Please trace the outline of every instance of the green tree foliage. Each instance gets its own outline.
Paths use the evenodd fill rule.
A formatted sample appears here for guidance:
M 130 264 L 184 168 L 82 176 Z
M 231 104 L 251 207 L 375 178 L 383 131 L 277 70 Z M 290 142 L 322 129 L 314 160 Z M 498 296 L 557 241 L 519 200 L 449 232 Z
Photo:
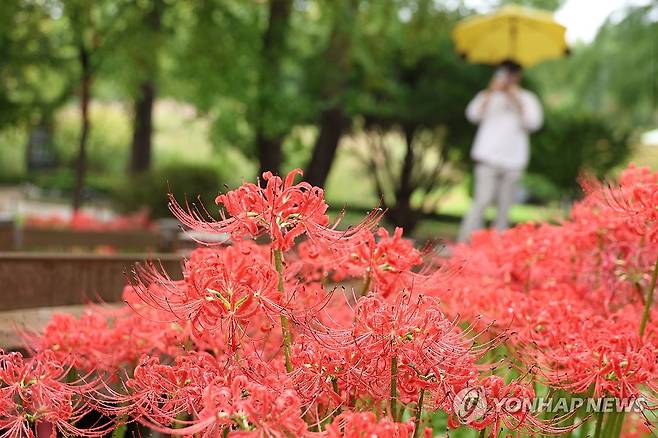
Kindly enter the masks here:
M 62 12 L 61 19 L 66 23 L 64 39 L 76 54 L 78 62 L 79 105 L 81 122 L 81 126 L 76 167 L 76 181 L 72 202 L 74 211 L 80 208 L 87 170 L 87 146 L 91 125 L 89 113 L 89 108 L 92 96 L 92 89 L 100 66 L 106 58 L 107 54 L 119 41 L 120 25 L 128 8 L 126 3 L 116 3 L 109 0 L 99 0 L 92 2 L 85 0 L 63 0 L 59 2 L 53 1 L 51 8 Z
M 630 152 L 628 132 L 614 130 L 604 118 L 595 114 L 560 111 L 551 111 L 546 116 L 545 126 L 540 133 L 533 138 L 531 160 L 528 171 L 546 177 L 564 196 L 573 197 L 578 191 L 578 177 L 584 173 L 599 178 L 604 177 L 606 173 L 628 157 Z
M 450 33 L 455 23 L 471 12 L 458 3 L 423 0 L 175 0 L 5 0 L 0 13 L 0 127 L 22 123 L 29 129 L 68 101 L 79 104 L 82 131 L 78 138 L 78 196 L 82 190 L 86 165 L 86 140 L 92 128 L 88 105 L 93 97 L 122 101 L 133 118 L 132 171 L 139 172 L 149 168 L 154 100 L 162 96 L 190 103 L 211 122 L 210 136 L 220 155 L 223 148 L 234 147 L 261 164 L 262 171 L 305 162 L 310 180 L 323 185 L 343 135 L 365 133 L 370 145 L 366 159 L 386 204 L 400 223 L 409 220 L 411 225 L 423 210 L 434 208 L 425 201 L 450 183 L 466 163 L 475 128 L 467 123 L 463 113 L 468 100 L 487 83 L 490 67 L 469 65 L 454 54 Z M 656 38 L 655 7 L 633 8 L 627 16 L 609 22 L 591 46 L 575 47 L 572 58 L 545 64 L 529 72 L 548 106 L 580 115 L 550 114 L 534 155 L 548 157 L 574 156 L 570 165 L 533 162 L 531 171 L 545 175 L 560 187 L 568 187 L 581 167 L 604 171 L 623 155 L 616 125 L 650 125 L 656 109 Z M 522 0 L 513 2 L 553 10 L 561 0 Z M 295 141 L 299 126 L 312 133 L 304 142 Z M 381 164 L 373 165 L 377 155 L 392 157 L 385 170 Z M 608 152 L 601 153 L 601 138 L 608 138 Z M 572 145 L 577 137 L 592 144 Z M 283 144 L 294 157 L 283 157 Z M 596 150 L 605 158 L 590 158 Z
M 71 63 L 75 58 L 75 53 L 62 43 L 66 26 L 56 20 L 61 10 L 47 2 L 9 0 L 4 2 L 0 10 L 0 128 L 10 124 L 25 123 L 29 126 L 37 123 L 45 115 L 49 115 L 69 97 L 74 85 L 71 79 L 74 73 Z
M 406 132 L 423 127 L 432 128 L 442 124 L 447 130 L 447 142 L 454 147 L 465 149 L 469 146 L 473 130 L 464 117 L 464 108 L 475 93 L 486 85 L 491 71 L 490 67 L 467 64 L 454 53 L 450 33 L 453 25 L 462 17 L 457 13 L 436 7 L 433 1 L 407 1 L 404 8 L 395 11 L 377 28 L 372 25 L 370 31 L 362 39 L 353 83 L 351 109 L 354 114 L 364 115 L 368 125 L 399 126 Z
M 553 106 L 591 112 L 602 115 L 615 124 L 630 128 L 652 127 L 657 122 L 658 110 L 658 6 L 652 5 L 627 9 L 624 15 L 610 18 L 600 30 L 593 42 L 588 45 L 580 44 L 573 48 L 571 56 L 565 60 L 550 63 L 537 67 L 535 74 L 549 103 Z
M 633 135 L 655 126 L 657 120 L 656 89 L 658 82 L 658 32 L 657 7 L 653 6 L 628 8 L 623 14 L 611 17 L 600 30 L 593 42 L 587 45 L 581 43 L 573 47 L 571 57 L 539 66 L 529 73 L 551 111 L 547 115 L 545 128 L 534 138 L 530 171 L 543 176 L 557 188 L 571 197 L 577 189 L 577 177 L 583 171 L 600 177 L 626 159 L 630 155 Z
M 146 207 L 153 218 L 170 218 L 168 193 L 172 193 L 175 197 L 183 202 L 187 201 L 192 204 L 208 206 L 213 205 L 218 189 L 222 184 L 235 179 L 230 175 L 222 175 L 212 165 L 192 164 L 172 164 L 159 169 L 141 173 L 125 180 L 114 190 L 113 197 L 115 206 L 121 211 L 127 213 L 133 212 Z M 194 198 L 187 198 L 192 194 L 197 194 Z
M 244 2 L 237 0 L 205 0 L 189 3 L 185 9 L 186 18 L 189 26 L 177 30 L 176 40 L 170 72 L 173 77 L 169 84 L 173 96 L 194 102 L 200 110 L 213 116 L 212 140 L 219 148 L 237 144 L 248 156 L 258 157 L 258 141 L 278 143 L 294 125 L 299 109 L 297 98 L 301 72 L 294 66 L 298 62 L 287 48 L 287 24 L 286 11 L 272 13 L 269 2 Z M 288 5 L 275 4 L 285 9 Z
M 487 82 L 490 71 L 488 67 L 468 65 L 454 53 L 450 36 L 451 27 L 462 17 L 457 13 L 438 7 L 434 1 L 417 1 L 391 2 L 387 8 L 378 3 L 380 10 L 372 13 L 381 19 L 366 22 L 368 14 L 364 14 L 355 57 L 355 72 L 350 85 L 350 113 L 363 118 L 366 130 L 371 132 L 371 156 L 369 168 L 376 181 L 379 192 L 395 223 L 411 228 L 416 224 L 427 204 L 426 200 L 448 186 L 451 179 L 446 172 L 457 163 L 466 163 L 474 130 L 464 117 L 464 110 L 468 102 Z M 401 132 L 402 146 L 381 133 Z M 404 149 L 401 155 L 395 149 Z
M 134 173 L 145 171 L 149 169 L 151 164 L 153 128 L 153 110 L 158 88 L 158 79 L 160 68 L 160 54 L 165 37 L 165 31 L 163 27 L 163 21 L 168 8 L 164 0 L 134 2 L 135 11 L 129 15 L 132 19 L 126 27 L 136 32 L 125 32 L 134 41 L 127 41 L 125 53 L 132 59 L 125 64 L 133 66 L 132 70 L 134 74 L 129 81 L 134 102 L 133 107 L 133 130 L 130 165 L 129 169 Z

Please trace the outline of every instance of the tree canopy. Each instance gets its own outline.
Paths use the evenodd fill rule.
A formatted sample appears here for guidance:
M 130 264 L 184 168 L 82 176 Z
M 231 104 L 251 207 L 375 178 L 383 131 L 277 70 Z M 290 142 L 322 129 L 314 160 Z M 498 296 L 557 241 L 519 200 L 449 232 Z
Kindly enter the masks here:
M 87 136 L 95 130 L 87 109 L 93 99 L 121 102 L 132 121 L 132 143 L 125 168 L 140 174 L 152 166 L 153 108 L 157 99 L 170 98 L 185 102 L 210 121 L 209 137 L 219 155 L 231 149 L 260 164 L 260 170 L 283 170 L 293 164 L 306 168 L 308 180 L 321 186 L 325 183 L 342 138 L 362 132 L 400 134 L 402 142 L 392 146 L 400 160 L 389 181 L 393 188 L 388 191 L 391 205 L 418 195 L 417 188 L 447 183 L 449 179 L 412 170 L 430 154 L 438 153 L 452 171 L 468 168 L 468 152 L 474 131 L 462 114 L 467 101 L 487 83 L 491 68 L 467 64 L 454 53 L 450 33 L 455 23 L 473 12 L 460 3 L 425 0 L 272 0 L 252 2 L 234 0 L 6 0 L 0 12 L 0 129 L 19 126 L 29 132 L 65 105 L 78 104 L 81 121 L 77 162 L 81 190 L 84 178 Z M 528 71 L 529 83 L 541 94 L 550 114 L 546 129 L 536 137 L 538 155 L 554 157 L 555 163 L 534 161 L 530 169 L 562 188 L 571 187 L 582 168 L 607 171 L 626 156 L 628 127 L 648 127 L 656 122 L 656 68 L 658 55 L 656 6 L 630 8 L 623 16 L 610 18 L 592 44 L 575 46 L 571 58 L 547 63 Z M 563 0 L 502 0 L 495 5 L 511 3 L 556 10 Z M 310 133 L 303 142 L 296 142 L 297 129 L 302 127 Z M 603 158 L 591 159 L 591 151 L 607 148 Z M 558 161 L 566 155 L 574 159 L 564 167 Z M 405 172 L 416 175 L 416 183 L 404 177 Z M 432 177 L 433 184 L 418 183 Z

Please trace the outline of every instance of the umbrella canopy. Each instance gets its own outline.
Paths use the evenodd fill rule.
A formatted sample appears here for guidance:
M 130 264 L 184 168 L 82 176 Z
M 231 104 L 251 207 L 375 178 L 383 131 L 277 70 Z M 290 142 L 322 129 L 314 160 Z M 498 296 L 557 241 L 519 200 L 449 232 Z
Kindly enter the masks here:
M 565 38 L 566 28 L 554 20 L 549 12 L 511 5 L 502 8 L 493 14 L 470 17 L 458 23 L 453 30 L 453 39 L 455 43 L 457 52 L 473 63 L 497 64 L 505 60 L 512 60 L 525 67 L 531 66 L 548 59 L 557 58 L 569 53 Z

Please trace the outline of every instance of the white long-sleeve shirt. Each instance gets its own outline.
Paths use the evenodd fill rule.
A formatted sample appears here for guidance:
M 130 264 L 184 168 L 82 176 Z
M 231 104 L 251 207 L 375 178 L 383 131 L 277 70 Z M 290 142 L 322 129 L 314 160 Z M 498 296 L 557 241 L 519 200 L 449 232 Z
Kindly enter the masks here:
M 501 91 L 492 91 L 485 107 L 486 92 L 479 92 L 466 108 L 466 116 L 471 123 L 480 124 L 471 151 L 471 157 L 476 161 L 511 170 L 518 170 L 525 169 L 529 160 L 529 133 L 538 130 L 543 124 L 543 112 L 539 100 L 535 94 L 525 89 L 519 89 L 518 96 L 521 111 L 509 95 Z

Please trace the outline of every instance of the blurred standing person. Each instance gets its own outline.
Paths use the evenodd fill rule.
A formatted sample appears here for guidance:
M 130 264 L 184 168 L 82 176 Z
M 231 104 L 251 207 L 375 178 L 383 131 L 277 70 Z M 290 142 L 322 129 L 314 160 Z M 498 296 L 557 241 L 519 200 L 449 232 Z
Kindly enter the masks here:
M 479 92 L 466 108 L 466 116 L 469 121 L 479 125 L 471 151 L 471 156 L 475 163 L 474 179 L 475 183 L 474 199 L 470 210 L 463 218 L 458 237 L 459 242 L 467 241 L 473 231 L 483 227 L 485 210 L 495 199 L 497 206 L 495 229 L 502 230 L 508 228 L 508 212 L 514 200 L 515 191 L 529 160 L 529 133 L 539 129 L 543 122 L 543 111 L 538 98 L 534 93 L 521 87 L 522 70 L 520 65 L 511 61 L 504 61 L 496 71 L 487 89 Z

